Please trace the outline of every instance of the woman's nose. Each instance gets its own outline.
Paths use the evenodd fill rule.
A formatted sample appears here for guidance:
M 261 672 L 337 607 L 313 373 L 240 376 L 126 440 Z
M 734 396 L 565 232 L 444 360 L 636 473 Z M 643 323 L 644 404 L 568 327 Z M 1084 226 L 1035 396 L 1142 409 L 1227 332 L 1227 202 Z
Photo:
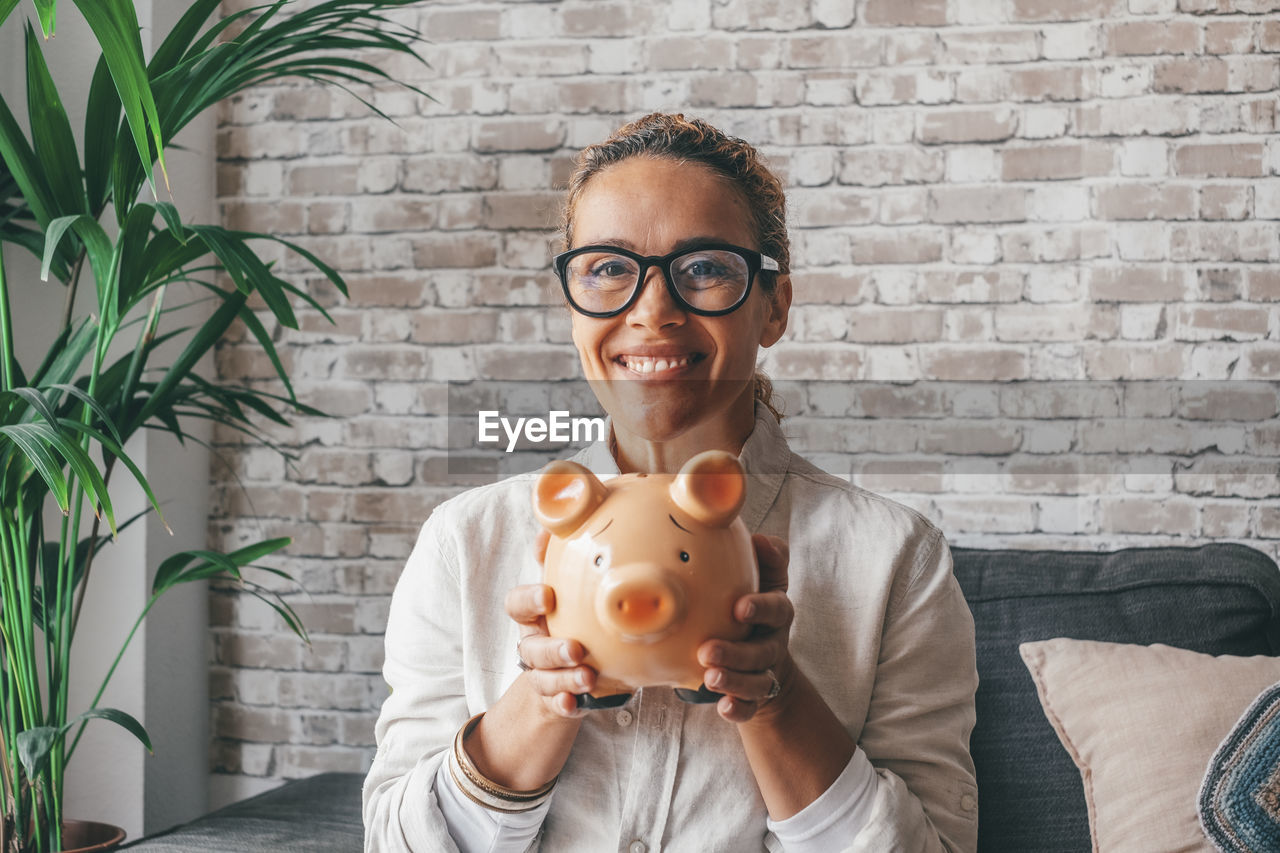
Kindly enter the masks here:
M 627 313 L 628 324 L 655 329 L 682 324 L 686 317 L 685 311 L 674 299 L 669 291 L 663 271 L 655 266 L 649 268 L 640 284 L 640 293 Z

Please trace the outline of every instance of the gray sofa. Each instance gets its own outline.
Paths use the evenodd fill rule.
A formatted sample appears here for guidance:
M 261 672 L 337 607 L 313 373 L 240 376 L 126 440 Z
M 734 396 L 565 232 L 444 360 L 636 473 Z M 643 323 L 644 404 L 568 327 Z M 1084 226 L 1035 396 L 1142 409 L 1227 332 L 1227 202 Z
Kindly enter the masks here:
M 1020 642 L 1058 637 L 1147 644 L 1161 643 L 1207 653 L 1241 655 L 1280 655 L 1280 573 L 1270 557 L 1241 545 L 1220 544 L 1193 548 L 1130 549 L 1107 553 L 955 549 L 956 574 L 975 616 L 980 685 L 977 697 L 978 721 L 971 740 L 980 790 L 980 849 L 983 853 L 1085 851 L 1090 849 L 1086 807 L 1080 775 L 1041 710 L 1035 687 L 1016 649 Z M 295 782 L 126 847 L 139 852 L 216 851 L 220 853 L 350 853 L 361 850 L 360 775 L 326 774 Z

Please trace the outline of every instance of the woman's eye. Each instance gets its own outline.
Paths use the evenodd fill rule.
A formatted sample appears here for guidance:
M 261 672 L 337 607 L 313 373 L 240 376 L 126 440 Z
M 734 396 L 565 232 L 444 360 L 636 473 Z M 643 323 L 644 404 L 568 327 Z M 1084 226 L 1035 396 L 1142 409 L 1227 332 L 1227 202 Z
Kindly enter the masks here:
M 708 260 L 698 260 L 690 263 L 683 268 L 683 274 L 699 278 L 716 277 L 722 275 L 724 271 L 720 265 Z
M 628 276 L 629 272 L 625 264 L 617 261 L 607 261 L 596 266 L 592 271 L 593 275 L 606 278 L 614 278 Z

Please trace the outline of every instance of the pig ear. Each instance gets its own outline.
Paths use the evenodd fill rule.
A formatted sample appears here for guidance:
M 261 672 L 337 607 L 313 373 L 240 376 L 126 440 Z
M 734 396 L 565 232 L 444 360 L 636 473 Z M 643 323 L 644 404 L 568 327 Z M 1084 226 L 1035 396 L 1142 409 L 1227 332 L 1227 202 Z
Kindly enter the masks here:
M 698 522 L 710 526 L 721 527 L 728 526 L 737 515 L 745 500 L 746 486 L 745 472 L 735 455 L 714 449 L 696 455 L 684 465 L 670 487 L 671 496 L 676 505 Z
M 579 464 L 567 461 L 554 461 L 543 468 L 533 492 L 533 508 L 538 521 L 555 535 L 564 536 L 575 530 L 599 505 L 605 498 L 607 491 L 604 485 L 590 470 Z

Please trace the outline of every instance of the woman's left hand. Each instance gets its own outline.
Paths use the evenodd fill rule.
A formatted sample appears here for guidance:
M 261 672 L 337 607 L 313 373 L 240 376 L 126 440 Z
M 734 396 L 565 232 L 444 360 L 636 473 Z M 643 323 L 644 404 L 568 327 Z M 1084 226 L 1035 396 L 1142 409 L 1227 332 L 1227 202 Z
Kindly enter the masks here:
M 705 667 L 704 682 L 708 688 L 724 694 L 716 706 L 720 715 L 731 722 L 742 723 L 752 719 L 772 689 L 775 677 L 781 686 L 780 698 L 785 696 L 795 668 L 788 647 L 790 629 L 794 616 L 794 609 L 787 595 L 789 549 L 784 539 L 755 533 L 752 538 L 759 564 L 760 592 L 740 597 L 734 607 L 734 618 L 753 627 L 750 635 L 744 641 L 708 640 L 697 651 L 699 663 Z

